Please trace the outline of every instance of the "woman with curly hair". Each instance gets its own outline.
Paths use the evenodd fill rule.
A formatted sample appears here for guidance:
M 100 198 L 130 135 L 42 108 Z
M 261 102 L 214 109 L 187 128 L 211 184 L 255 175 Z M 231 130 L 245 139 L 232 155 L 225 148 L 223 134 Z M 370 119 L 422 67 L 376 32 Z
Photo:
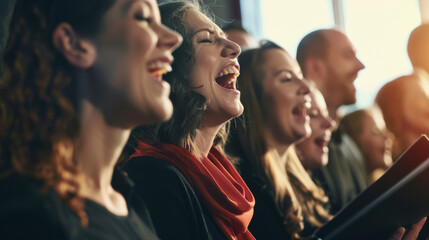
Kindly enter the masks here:
M 162 22 L 182 35 L 184 40 L 182 46 L 173 54 L 176 60 L 173 65 L 173 71 L 167 74 L 165 78 L 172 86 L 171 98 L 174 108 L 173 117 L 166 123 L 136 128 L 133 132 L 129 142 L 127 155 L 132 157 L 125 163 L 125 169 L 136 184 L 136 191 L 144 200 L 147 205 L 156 229 L 162 239 L 193 239 L 197 240 L 208 239 L 254 239 L 247 227 L 253 214 L 254 199 L 248 188 L 223 152 L 223 147 L 228 131 L 228 123 L 231 118 L 238 116 L 242 113 L 243 107 L 240 101 L 240 93 L 236 88 L 236 79 L 240 69 L 236 59 L 241 51 L 238 45 L 228 40 L 224 32 L 199 10 L 197 6 L 190 3 L 177 2 L 160 5 Z
M 150 124 L 168 119 L 172 114 L 172 105 L 168 98 L 170 90 L 169 84 L 162 80 L 162 74 L 169 70 L 173 59 L 171 54 L 181 41 L 181 37 L 161 24 L 158 7 L 155 0 L 130 1 L 126 0 L 17 0 L 10 29 L 10 37 L 4 58 L 4 77 L 0 83 L 0 238 L 28 239 L 156 239 L 148 215 L 140 217 L 134 212 L 146 210 L 143 204 L 131 206 L 131 186 L 125 175 L 114 169 L 118 158 L 132 128 L 141 124 Z

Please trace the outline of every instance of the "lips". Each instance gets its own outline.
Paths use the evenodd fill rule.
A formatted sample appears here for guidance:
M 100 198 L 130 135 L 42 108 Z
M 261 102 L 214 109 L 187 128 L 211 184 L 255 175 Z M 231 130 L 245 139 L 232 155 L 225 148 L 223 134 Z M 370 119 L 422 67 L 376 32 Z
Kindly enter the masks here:
M 236 82 L 238 75 L 239 77 L 239 72 L 236 66 L 229 66 L 227 67 L 218 73 L 215 79 L 216 83 L 220 86 L 226 89 L 236 89 Z
M 319 138 L 315 138 L 314 142 L 318 147 L 322 148 L 327 147 L 329 140 L 325 139 L 327 138 L 321 137 L 317 137 Z
M 311 102 L 307 101 L 303 101 L 303 102 L 299 104 L 293 108 L 292 112 L 294 115 L 306 117 L 309 109 L 311 108 Z

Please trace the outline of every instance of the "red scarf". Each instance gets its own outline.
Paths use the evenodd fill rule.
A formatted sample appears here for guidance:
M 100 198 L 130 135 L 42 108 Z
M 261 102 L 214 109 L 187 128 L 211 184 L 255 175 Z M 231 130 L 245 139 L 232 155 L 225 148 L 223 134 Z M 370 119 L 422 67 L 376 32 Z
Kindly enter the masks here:
M 247 229 L 253 215 L 253 209 L 255 202 L 254 197 L 234 167 L 226 157 L 214 147 L 212 147 L 207 158 L 205 157 L 201 160 L 199 160 L 187 150 L 172 144 L 160 144 L 155 147 L 140 141 L 135 150 L 137 151 L 130 157 L 147 156 L 167 161 L 173 165 L 184 175 L 191 185 L 198 196 L 208 208 L 215 221 L 225 235 L 231 240 L 255 240 L 253 236 Z

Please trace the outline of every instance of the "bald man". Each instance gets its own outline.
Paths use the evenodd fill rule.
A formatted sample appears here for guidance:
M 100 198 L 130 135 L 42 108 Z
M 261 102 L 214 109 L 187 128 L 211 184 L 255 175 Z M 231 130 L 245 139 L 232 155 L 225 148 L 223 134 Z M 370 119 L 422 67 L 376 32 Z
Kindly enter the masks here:
M 310 81 L 314 82 L 325 98 L 329 114 L 337 123 L 340 119 L 338 109 L 342 106 L 356 103 L 356 90 L 354 83 L 360 70 L 364 68 L 363 64 L 356 56 L 356 52 L 352 44 L 345 34 L 337 30 L 331 29 L 321 29 L 310 33 L 303 38 L 299 44 L 297 51 L 297 59 L 303 72 L 304 77 Z M 361 191 L 368 186 L 367 176 L 362 155 L 354 141 L 341 129 L 337 129 L 333 134 L 329 145 L 329 157 L 327 165 L 313 171 L 313 177 L 322 185 L 330 199 L 331 209 L 331 213 L 334 214 L 343 207 Z
M 376 101 L 383 113 L 387 127 L 395 136 L 392 152 L 394 161 L 422 134 L 429 135 L 429 41 L 429 24 L 423 24 L 414 29 L 410 35 L 407 49 L 409 58 L 415 70 L 409 75 L 402 76 L 384 85 L 379 91 L 376 97 Z

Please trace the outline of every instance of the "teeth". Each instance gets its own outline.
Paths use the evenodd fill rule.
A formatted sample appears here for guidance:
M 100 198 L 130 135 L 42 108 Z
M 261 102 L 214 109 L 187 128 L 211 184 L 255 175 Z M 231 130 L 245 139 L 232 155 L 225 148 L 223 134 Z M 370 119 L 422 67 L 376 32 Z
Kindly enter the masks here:
M 305 102 L 303 107 L 308 110 L 309 109 L 310 109 L 312 105 L 311 102 L 307 101 L 308 102 Z
M 221 77 L 225 75 L 232 74 L 236 74 L 238 77 L 239 73 L 239 72 L 237 68 L 233 66 L 229 66 L 231 67 L 228 67 L 224 69 L 219 73 L 218 74 L 216 77 L 217 78 Z
M 148 65 L 148 69 L 150 70 L 154 70 L 156 71 L 160 69 L 164 69 L 167 72 L 171 72 L 172 70 L 172 69 L 171 65 L 166 62 L 160 61 L 156 61 L 158 62 L 150 63 L 152 64 Z

